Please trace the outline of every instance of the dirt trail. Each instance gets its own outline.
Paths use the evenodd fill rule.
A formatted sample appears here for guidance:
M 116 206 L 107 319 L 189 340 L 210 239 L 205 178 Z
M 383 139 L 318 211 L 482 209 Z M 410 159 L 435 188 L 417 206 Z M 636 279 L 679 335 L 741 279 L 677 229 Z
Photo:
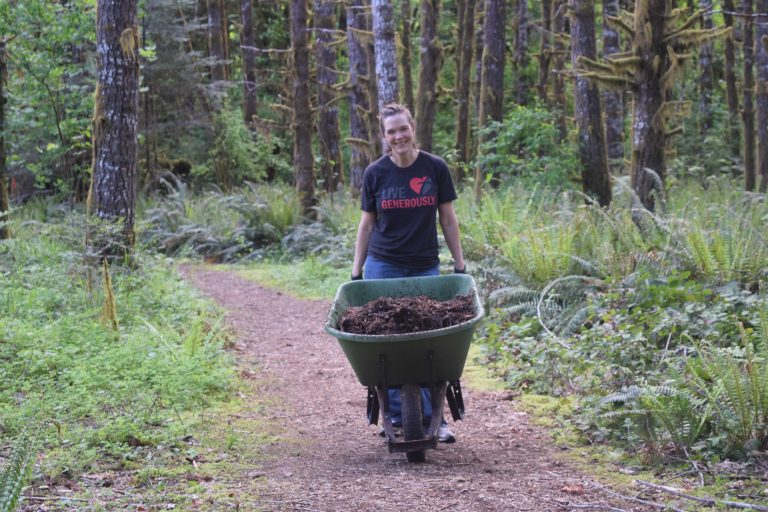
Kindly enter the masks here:
M 409 464 L 403 454 L 388 454 L 383 440 L 365 420 L 365 389 L 358 383 L 336 340 L 321 329 L 331 302 L 298 300 L 240 278 L 236 274 L 197 267 L 184 267 L 185 278 L 228 310 L 228 320 L 238 334 L 237 349 L 242 364 L 258 374 L 265 384 L 259 392 L 265 397 L 275 397 L 276 408 L 266 414 L 286 431 L 285 439 L 269 447 L 264 455 L 269 462 L 262 468 L 267 490 L 261 501 L 264 511 L 475 511 L 565 511 L 588 510 L 642 511 L 651 509 L 620 499 L 594 487 L 594 480 L 556 459 L 555 451 L 545 433 L 529 424 L 524 413 L 516 412 L 502 393 L 465 390 L 466 420 L 452 425 L 459 442 L 428 451 L 426 464 Z

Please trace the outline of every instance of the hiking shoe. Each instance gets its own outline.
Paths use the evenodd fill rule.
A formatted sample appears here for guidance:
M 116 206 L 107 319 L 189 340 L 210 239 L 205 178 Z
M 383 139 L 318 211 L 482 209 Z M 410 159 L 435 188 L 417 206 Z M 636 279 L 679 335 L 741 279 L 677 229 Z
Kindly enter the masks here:
M 438 441 L 442 443 L 454 443 L 456 440 L 455 434 L 448 428 L 447 423 L 440 426 L 438 434 Z

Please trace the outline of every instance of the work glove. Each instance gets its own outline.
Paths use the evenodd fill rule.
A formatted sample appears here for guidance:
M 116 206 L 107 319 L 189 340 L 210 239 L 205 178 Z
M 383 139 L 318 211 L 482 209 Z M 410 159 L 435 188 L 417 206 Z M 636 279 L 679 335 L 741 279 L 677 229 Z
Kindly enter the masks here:
M 351 280 L 354 281 L 358 280 L 362 280 L 363 278 L 362 274 L 358 275 L 351 275 Z
M 454 268 L 454 273 L 457 274 L 466 274 L 466 264 L 464 267 L 460 269 L 455 267 Z

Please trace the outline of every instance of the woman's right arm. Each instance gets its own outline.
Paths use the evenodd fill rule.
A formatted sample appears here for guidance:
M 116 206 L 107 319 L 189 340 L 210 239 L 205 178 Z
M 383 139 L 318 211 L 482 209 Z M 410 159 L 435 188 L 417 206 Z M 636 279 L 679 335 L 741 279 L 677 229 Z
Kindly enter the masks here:
M 354 261 L 352 271 L 352 276 L 362 276 L 364 263 L 367 257 L 368 246 L 373 228 L 376 221 L 376 212 L 371 212 L 363 211 L 358 229 L 355 246 Z

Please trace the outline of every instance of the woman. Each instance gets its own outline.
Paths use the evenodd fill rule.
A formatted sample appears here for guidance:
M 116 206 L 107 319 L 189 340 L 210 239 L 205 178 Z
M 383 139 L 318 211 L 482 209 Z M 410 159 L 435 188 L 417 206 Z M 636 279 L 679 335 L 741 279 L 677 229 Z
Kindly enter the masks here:
M 415 139 L 415 124 L 409 110 L 403 106 L 395 103 L 384 106 L 379 116 L 381 130 L 386 142 L 385 155 L 367 167 L 364 173 L 361 204 L 362 215 L 357 234 L 352 275 L 352 279 L 375 279 L 439 275 L 439 267 L 436 213 L 447 245 L 453 258 L 455 273 L 465 273 L 465 265 L 460 240 L 459 225 L 452 203 L 457 197 L 448 167 L 443 159 L 418 149 Z M 401 421 L 399 390 L 389 390 L 389 398 L 393 424 L 397 425 Z M 438 437 L 441 442 L 455 442 L 455 437 L 444 421 Z M 423 388 L 424 416 L 432 416 L 428 392 Z

